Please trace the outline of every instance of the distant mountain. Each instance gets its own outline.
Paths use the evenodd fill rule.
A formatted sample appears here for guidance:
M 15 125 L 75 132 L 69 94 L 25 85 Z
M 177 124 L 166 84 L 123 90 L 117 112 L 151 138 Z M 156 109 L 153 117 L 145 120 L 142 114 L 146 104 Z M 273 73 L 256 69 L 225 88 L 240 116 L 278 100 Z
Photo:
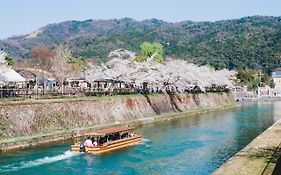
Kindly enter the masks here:
M 231 69 L 241 67 L 253 69 L 262 68 L 269 72 L 274 68 L 281 67 L 281 17 L 257 16 L 252 16 L 239 19 L 229 20 L 225 20 L 214 22 L 197 22 L 187 21 L 175 23 L 171 23 L 155 19 L 141 21 L 137 21 L 129 18 L 110 20 L 100 20 L 68 21 L 56 24 L 51 24 L 41 28 L 30 35 L 26 35 L 15 37 L 0 41 L 0 48 L 5 51 L 18 58 L 25 58 L 30 57 L 31 49 L 36 46 L 40 46 L 47 47 L 51 49 L 61 45 L 68 47 L 72 52 L 74 57 L 80 58 L 91 58 L 100 61 L 106 61 L 108 53 L 115 49 L 121 48 L 134 51 L 139 53 L 139 45 L 144 41 L 155 42 L 159 42 L 165 47 L 165 56 L 177 57 L 201 64 L 209 64 L 217 68 L 227 68 Z

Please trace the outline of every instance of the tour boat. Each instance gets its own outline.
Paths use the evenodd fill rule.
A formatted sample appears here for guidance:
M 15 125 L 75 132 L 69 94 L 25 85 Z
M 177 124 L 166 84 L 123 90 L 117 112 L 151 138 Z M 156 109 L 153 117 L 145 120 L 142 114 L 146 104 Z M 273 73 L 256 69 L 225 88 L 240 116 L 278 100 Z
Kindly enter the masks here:
M 91 140 L 93 144 L 94 142 L 94 144 L 90 146 L 83 144 L 87 142 L 78 142 L 71 146 L 71 151 L 74 152 L 78 152 L 93 153 L 98 155 L 111 151 L 131 146 L 136 145 L 141 143 L 141 135 L 136 133 L 131 132 L 136 128 L 130 127 L 120 127 L 116 128 L 106 129 L 96 131 L 94 132 L 84 134 L 90 137 L 87 138 Z

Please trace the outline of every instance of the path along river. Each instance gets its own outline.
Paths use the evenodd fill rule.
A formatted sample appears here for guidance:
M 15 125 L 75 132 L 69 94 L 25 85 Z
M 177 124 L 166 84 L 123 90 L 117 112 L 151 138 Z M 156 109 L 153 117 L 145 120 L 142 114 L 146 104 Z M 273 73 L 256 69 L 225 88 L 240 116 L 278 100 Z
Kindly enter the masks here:
M 75 174 L 79 175 L 102 174 L 162 174 L 194 174 L 201 175 L 210 174 L 224 163 L 228 159 L 244 147 L 257 136 L 269 127 L 281 117 L 281 102 L 276 101 L 274 102 L 248 102 L 242 103 L 241 107 L 235 109 L 224 111 L 214 112 L 197 116 L 183 118 L 150 125 L 140 128 L 137 130 L 144 138 L 141 145 L 136 146 L 124 149 L 100 156 L 89 154 L 75 154 L 68 151 L 72 142 L 70 141 L 58 144 L 11 152 L 11 153 L 0 154 L 0 174 L 17 174 L 24 175 L 37 174 L 66 175 Z

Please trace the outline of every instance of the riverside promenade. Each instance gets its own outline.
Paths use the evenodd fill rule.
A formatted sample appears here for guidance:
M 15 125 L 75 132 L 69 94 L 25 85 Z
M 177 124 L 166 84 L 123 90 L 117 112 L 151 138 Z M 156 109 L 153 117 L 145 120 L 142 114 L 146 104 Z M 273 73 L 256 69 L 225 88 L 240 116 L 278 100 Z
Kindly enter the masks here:
M 262 175 L 281 174 L 280 168 L 281 146 L 281 119 L 265 131 L 255 139 L 248 145 L 225 163 L 218 169 L 212 175 Z M 279 158 L 279 163 L 278 161 Z

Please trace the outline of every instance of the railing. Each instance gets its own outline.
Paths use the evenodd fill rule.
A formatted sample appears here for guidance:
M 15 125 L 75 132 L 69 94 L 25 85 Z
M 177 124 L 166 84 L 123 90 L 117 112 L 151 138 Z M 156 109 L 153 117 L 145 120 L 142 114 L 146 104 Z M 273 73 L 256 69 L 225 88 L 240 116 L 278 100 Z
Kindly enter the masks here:
M 59 88 L 53 89 L 44 89 L 40 88 L 36 89 L 22 88 L 10 88 L 6 89 L 0 88 L 0 98 L 15 98 L 19 97 L 34 98 L 56 98 L 57 95 L 58 97 L 65 96 L 93 96 L 114 95 L 119 95 L 134 94 L 138 92 L 136 89 L 130 88 L 121 88 L 107 89 L 93 88 L 95 89 L 87 88 L 64 88 L 63 90 Z
M 5 88 L 7 89 L 0 88 L 0 98 L 17 98 L 21 97 L 30 98 L 60 98 L 63 96 L 96 96 L 117 95 L 140 94 L 163 93 L 173 94 L 174 93 L 182 93 L 174 89 L 156 90 L 148 88 L 144 89 L 136 88 L 82 88 L 78 87 L 76 88 L 70 87 L 66 87 L 64 88 L 32 88 L 34 89 L 26 88 Z M 230 90 L 226 89 L 222 89 L 221 88 L 217 89 L 213 89 L 205 92 L 227 92 Z M 183 92 L 187 93 L 203 93 L 199 90 L 195 89 L 191 90 L 187 90 Z

